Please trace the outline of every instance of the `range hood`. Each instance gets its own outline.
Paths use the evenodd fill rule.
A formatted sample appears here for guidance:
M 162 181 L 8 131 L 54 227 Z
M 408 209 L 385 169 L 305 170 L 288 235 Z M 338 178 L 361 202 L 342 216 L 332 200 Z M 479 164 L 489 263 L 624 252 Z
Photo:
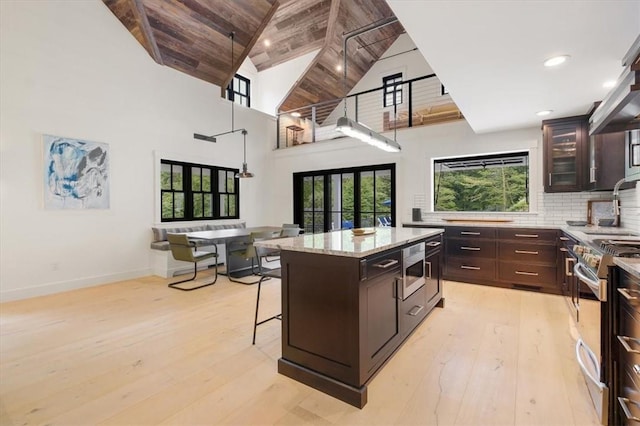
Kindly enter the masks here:
M 636 129 L 640 129 L 640 34 L 623 59 L 621 64 L 626 68 L 617 81 L 615 86 L 593 113 L 589 120 L 589 135 Z

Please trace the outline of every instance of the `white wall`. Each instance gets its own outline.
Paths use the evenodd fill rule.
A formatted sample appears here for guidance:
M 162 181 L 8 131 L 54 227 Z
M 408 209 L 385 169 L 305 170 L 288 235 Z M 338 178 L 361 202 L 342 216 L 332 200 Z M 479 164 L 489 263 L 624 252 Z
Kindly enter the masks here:
M 295 85 L 297 81 L 320 50 L 315 50 L 292 60 L 259 72 L 256 78 L 257 82 L 257 90 L 254 92 L 256 100 L 254 104 L 252 98 L 252 107 L 271 115 L 276 115 L 278 107 L 291 88 Z
M 63 2 L 4 1 L 0 2 L 0 277 L 0 300 L 6 300 L 43 294 L 149 274 L 151 229 L 159 205 L 155 192 L 155 153 L 174 155 L 204 163 L 239 168 L 242 162 L 242 140 L 240 135 L 222 137 L 216 144 L 194 140 L 193 133 L 213 134 L 230 129 L 230 103 L 220 99 L 220 88 L 155 63 L 134 38 L 101 1 Z M 107 210 L 43 210 L 43 174 L 42 133 L 108 143 L 110 151 L 111 207 Z M 249 129 L 247 160 L 250 168 L 259 178 L 241 181 L 241 219 L 250 224 L 264 223 L 260 208 L 265 205 L 269 181 L 265 158 L 275 144 L 275 123 L 273 118 L 246 108 L 236 107 L 236 126 Z

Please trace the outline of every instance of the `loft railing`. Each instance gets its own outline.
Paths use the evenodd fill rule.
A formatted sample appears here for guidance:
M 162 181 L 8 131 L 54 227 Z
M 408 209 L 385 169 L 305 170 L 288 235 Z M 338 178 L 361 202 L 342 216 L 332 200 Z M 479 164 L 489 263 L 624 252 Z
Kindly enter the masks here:
M 434 73 L 402 82 L 402 103 L 384 107 L 384 86 L 348 95 L 347 97 L 323 102 L 287 111 L 279 112 L 277 117 L 278 129 L 277 148 L 286 148 L 297 145 L 334 139 L 343 135 L 334 129 L 337 120 L 345 114 L 344 106 L 346 101 L 346 116 L 363 124 L 380 133 L 392 131 L 399 129 L 464 118 Z

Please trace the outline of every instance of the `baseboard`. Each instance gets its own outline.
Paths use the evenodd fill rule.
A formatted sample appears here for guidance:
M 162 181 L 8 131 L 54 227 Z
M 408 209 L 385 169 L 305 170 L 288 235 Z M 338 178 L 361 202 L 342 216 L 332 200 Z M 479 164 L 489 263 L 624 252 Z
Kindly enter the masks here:
M 30 298 L 90 287 L 131 279 L 152 275 L 151 267 L 138 270 L 85 278 L 43 284 L 31 287 L 16 289 L 5 291 L 0 291 L 0 302 L 5 302 Z

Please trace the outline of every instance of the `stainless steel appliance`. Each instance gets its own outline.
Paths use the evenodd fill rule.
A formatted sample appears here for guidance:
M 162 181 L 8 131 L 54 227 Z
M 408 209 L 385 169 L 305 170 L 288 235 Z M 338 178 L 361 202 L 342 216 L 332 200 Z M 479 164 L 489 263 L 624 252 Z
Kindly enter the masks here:
M 402 271 L 402 280 L 401 293 L 402 301 L 406 299 L 413 293 L 425 284 L 425 243 L 422 242 L 417 244 L 407 247 L 402 250 L 402 262 L 403 266 Z
M 632 130 L 626 132 L 625 139 L 625 156 L 626 160 L 625 169 L 625 177 L 627 181 L 640 180 L 640 130 Z
M 583 373 L 587 387 L 600 421 L 604 425 L 608 424 L 609 408 L 609 389 L 611 381 L 611 373 L 609 365 L 610 351 L 609 333 L 611 329 L 608 301 L 611 297 L 608 282 L 608 266 L 613 265 L 613 256 L 640 257 L 640 240 L 617 238 L 615 239 L 596 239 L 590 242 L 577 244 L 571 249 L 576 259 L 576 263 L 573 269 L 573 274 L 578 278 L 576 324 L 579 336 L 576 343 L 576 359 Z M 580 286 L 585 286 L 590 290 L 594 297 L 590 299 L 584 297 L 580 290 Z

